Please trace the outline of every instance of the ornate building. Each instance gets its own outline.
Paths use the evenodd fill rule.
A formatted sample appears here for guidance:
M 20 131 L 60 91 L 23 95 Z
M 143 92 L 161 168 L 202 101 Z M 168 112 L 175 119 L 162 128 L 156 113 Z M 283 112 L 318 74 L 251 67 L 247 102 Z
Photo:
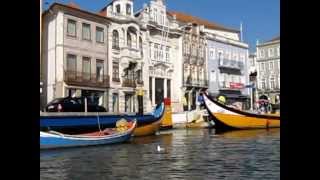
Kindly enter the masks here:
M 149 5 L 145 4 L 143 8 L 135 15 L 142 23 L 144 28 L 146 28 L 147 51 L 145 61 L 147 68 L 146 76 L 148 79 L 145 84 L 145 88 L 149 90 L 147 93 L 149 98 L 148 109 L 152 107 L 163 100 L 163 98 L 171 98 L 172 102 L 179 101 L 176 97 L 174 89 L 179 88 L 176 83 L 176 79 L 175 72 L 176 74 L 175 60 L 178 60 L 177 55 L 178 55 L 177 50 L 179 50 L 178 38 L 180 36 L 176 29 L 177 25 L 175 21 L 172 16 L 168 15 L 166 11 L 166 6 L 163 0 L 151 0 Z
M 138 88 L 144 88 L 144 81 L 141 74 L 144 72 L 144 53 L 145 32 L 133 13 L 133 0 L 114 0 L 101 10 L 99 14 L 106 17 L 111 21 L 108 33 L 108 49 L 109 69 L 111 80 L 109 94 L 109 108 L 111 112 L 136 112 L 138 108 L 136 92 L 137 92 Z

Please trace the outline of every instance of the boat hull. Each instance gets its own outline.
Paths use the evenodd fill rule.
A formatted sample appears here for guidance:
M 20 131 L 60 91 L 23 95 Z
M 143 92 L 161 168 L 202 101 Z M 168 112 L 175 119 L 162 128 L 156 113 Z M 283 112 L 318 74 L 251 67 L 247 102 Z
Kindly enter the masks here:
M 217 129 L 257 129 L 264 128 L 262 129 L 269 128 L 280 128 L 280 116 L 276 115 L 263 115 L 245 112 L 243 111 L 233 109 L 220 104 L 209 98 L 208 96 L 204 95 L 204 99 L 205 105 L 209 113 L 212 117 L 215 122 L 215 125 Z
M 150 124 L 145 124 L 137 127 L 134 131 L 133 135 L 136 136 L 145 136 L 152 135 L 156 134 L 157 131 L 159 131 L 161 122 L 162 122 L 162 118 L 157 121 Z
M 159 107 L 154 110 L 154 112 L 144 115 L 114 115 L 102 113 L 99 114 L 95 113 L 48 113 L 44 115 L 40 115 L 40 129 L 43 130 L 47 129 L 54 130 L 62 132 L 71 132 L 73 133 L 97 129 L 97 124 L 99 123 L 101 129 L 110 127 L 114 127 L 117 121 L 122 118 L 131 120 L 136 119 L 137 121 L 137 131 L 139 134 L 143 134 L 140 132 L 147 131 L 143 133 L 145 134 L 152 134 L 152 131 L 155 132 L 155 122 L 159 122 L 163 117 L 165 109 L 163 102 Z
M 40 130 L 40 149 L 52 149 L 59 148 L 78 147 L 85 146 L 104 145 L 111 144 L 120 143 L 128 141 L 131 137 L 135 128 L 136 128 L 136 123 L 135 121 L 131 128 L 127 130 L 124 132 L 118 132 L 110 135 L 100 136 L 77 135 L 67 135 L 60 133 L 51 133 L 41 132 Z

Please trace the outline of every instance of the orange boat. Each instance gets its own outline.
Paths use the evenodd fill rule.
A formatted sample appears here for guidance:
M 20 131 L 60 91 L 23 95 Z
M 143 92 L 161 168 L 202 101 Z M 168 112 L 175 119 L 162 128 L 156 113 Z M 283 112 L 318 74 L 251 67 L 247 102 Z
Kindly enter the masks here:
M 157 131 L 159 131 L 161 122 L 162 122 L 163 118 L 163 115 L 159 120 L 152 123 L 151 124 L 141 125 L 134 130 L 133 135 L 134 136 L 145 136 L 152 135 L 156 134 Z
M 278 114 L 273 115 L 271 114 L 259 114 L 251 113 L 235 109 L 222 104 L 212 99 L 205 94 L 203 94 L 204 103 L 210 115 L 212 115 L 215 122 L 215 125 L 217 129 L 246 129 L 269 128 L 280 128 L 280 115 Z

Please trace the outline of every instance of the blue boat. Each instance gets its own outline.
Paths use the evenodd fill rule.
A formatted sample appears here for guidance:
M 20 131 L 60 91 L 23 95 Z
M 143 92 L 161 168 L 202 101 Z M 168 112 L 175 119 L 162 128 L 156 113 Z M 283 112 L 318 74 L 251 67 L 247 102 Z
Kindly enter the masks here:
M 164 114 L 164 103 L 161 103 L 155 108 L 153 112 L 147 114 L 141 115 L 131 114 L 116 114 L 118 115 L 108 113 L 82 112 L 68 112 L 60 113 L 62 112 L 55 113 L 49 112 L 51 113 L 40 113 L 40 130 L 44 131 L 45 130 L 56 130 L 62 132 L 80 132 L 84 130 L 96 129 L 98 122 L 102 129 L 110 127 L 115 127 L 116 122 L 121 118 L 128 119 L 137 119 L 137 127 L 138 127 L 155 122 L 161 119 Z
M 84 134 L 72 135 L 65 134 L 58 132 L 54 131 L 44 132 L 40 131 L 40 149 L 53 149 L 57 148 L 76 147 L 84 146 L 103 145 L 109 144 L 120 143 L 128 141 L 131 137 L 133 132 L 136 127 L 137 123 L 136 120 L 134 120 L 126 125 L 127 129 L 120 131 L 116 131 L 118 130 L 108 128 L 103 130 L 104 131 L 98 131 Z

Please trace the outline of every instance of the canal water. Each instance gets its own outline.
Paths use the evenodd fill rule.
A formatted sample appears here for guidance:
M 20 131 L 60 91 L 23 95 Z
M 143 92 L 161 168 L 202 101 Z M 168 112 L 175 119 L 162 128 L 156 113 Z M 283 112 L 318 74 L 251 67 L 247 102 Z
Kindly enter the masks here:
M 49 179 L 63 180 L 66 179 L 75 180 L 126 179 L 152 179 L 203 180 L 227 179 L 228 180 L 268 179 L 273 180 L 280 179 L 280 129 L 264 130 L 248 130 L 234 131 L 223 133 L 216 133 L 214 129 L 175 129 L 177 130 L 164 131 L 157 135 L 153 136 L 134 138 L 130 142 L 123 144 L 69 149 L 44 151 L 40 151 L 40 179 L 44 180 Z M 158 153 L 157 148 L 158 145 L 165 150 Z

